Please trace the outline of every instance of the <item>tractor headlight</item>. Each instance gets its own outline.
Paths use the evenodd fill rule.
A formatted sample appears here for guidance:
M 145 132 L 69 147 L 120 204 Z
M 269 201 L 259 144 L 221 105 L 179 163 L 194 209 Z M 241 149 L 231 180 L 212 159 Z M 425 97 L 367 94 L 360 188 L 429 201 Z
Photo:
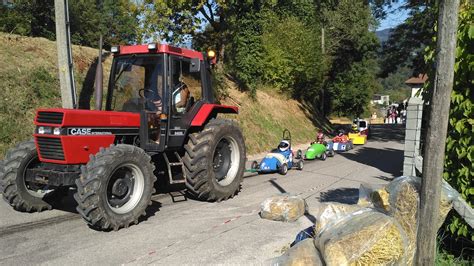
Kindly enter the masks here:
M 119 46 L 112 46 L 111 48 L 111 52 L 114 53 L 119 53 L 120 49 Z
M 149 50 L 156 50 L 157 48 L 157 44 L 155 43 L 149 43 L 147 47 L 148 47 Z
M 53 130 L 53 134 L 56 135 L 60 135 L 61 133 L 61 128 L 54 128 Z
M 45 128 L 43 127 L 39 127 L 38 130 L 38 134 L 45 134 Z

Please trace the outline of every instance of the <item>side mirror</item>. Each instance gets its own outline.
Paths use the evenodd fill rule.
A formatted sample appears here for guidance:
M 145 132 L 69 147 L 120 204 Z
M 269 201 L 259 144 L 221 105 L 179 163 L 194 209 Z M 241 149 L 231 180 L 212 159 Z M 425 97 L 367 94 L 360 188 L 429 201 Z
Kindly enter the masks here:
M 200 72 L 200 68 L 201 64 L 199 59 L 197 58 L 192 58 L 190 64 L 190 70 L 189 70 L 191 73 L 196 72 Z

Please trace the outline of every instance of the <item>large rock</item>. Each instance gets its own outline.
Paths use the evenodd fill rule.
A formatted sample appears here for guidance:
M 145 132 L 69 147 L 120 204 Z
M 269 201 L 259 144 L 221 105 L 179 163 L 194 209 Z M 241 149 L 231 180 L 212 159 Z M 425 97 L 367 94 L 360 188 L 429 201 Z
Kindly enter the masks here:
M 261 205 L 260 216 L 263 218 L 276 221 L 295 221 L 305 213 L 306 208 L 306 204 L 303 198 L 296 196 L 288 194 L 279 194 L 266 199 Z
M 269 264 L 273 266 L 305 266 L 309 265 L 320 266 L 324 265 L 321 259 L 320 253 L 315 246 L 312 238 L 308 238 L 298 243 L 294 246 L 289 249 L 282 255 L 278 257 L 272 259 Z

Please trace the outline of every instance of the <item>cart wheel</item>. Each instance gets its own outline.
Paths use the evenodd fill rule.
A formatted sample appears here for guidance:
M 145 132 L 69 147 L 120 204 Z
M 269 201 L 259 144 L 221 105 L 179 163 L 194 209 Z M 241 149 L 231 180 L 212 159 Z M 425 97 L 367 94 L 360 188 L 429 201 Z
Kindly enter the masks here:
M 303 160 L 299 160 L 297 164 L 297 170 L 303 170 L 304 164 Z
M 326 153 L 323 153 L 320 158 L 320 159 L 324 161 L 328 158 L 327 157 Z
M 302 157 L 302 151 L 299 149 L 297 152 L 296 159 L 301 159 Z
M 279 170 L 279 173 L 282 175 L 286 175 L 288 171 L 288 166 L 285 162 L 284 164 L 282 164 Z
M 253 161 L 251 165 L 251 169 L 258 169 L 259 167 L 259 165 L 257 161 Z

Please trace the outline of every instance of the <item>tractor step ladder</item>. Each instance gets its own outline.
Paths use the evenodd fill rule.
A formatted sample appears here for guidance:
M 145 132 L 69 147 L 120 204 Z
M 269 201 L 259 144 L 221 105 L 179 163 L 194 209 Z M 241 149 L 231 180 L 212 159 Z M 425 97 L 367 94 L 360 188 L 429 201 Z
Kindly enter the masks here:
M 173 152 L 174 156 L 177 161 L 171 162 L 170 161 L 167 154 L 163 152 L 163 156 L 165 160 L 167 167 L 168 174 L 170 183 L 171 184 L 185 183 L 186 181 L 184 174 L 182 158 L 181 157 L 177 152 Z M 172 166 L 173 167 L 179 167 L 181 168 L 181 172 L 182 174 L 180 179 L 177 179 L 173 178 Z

